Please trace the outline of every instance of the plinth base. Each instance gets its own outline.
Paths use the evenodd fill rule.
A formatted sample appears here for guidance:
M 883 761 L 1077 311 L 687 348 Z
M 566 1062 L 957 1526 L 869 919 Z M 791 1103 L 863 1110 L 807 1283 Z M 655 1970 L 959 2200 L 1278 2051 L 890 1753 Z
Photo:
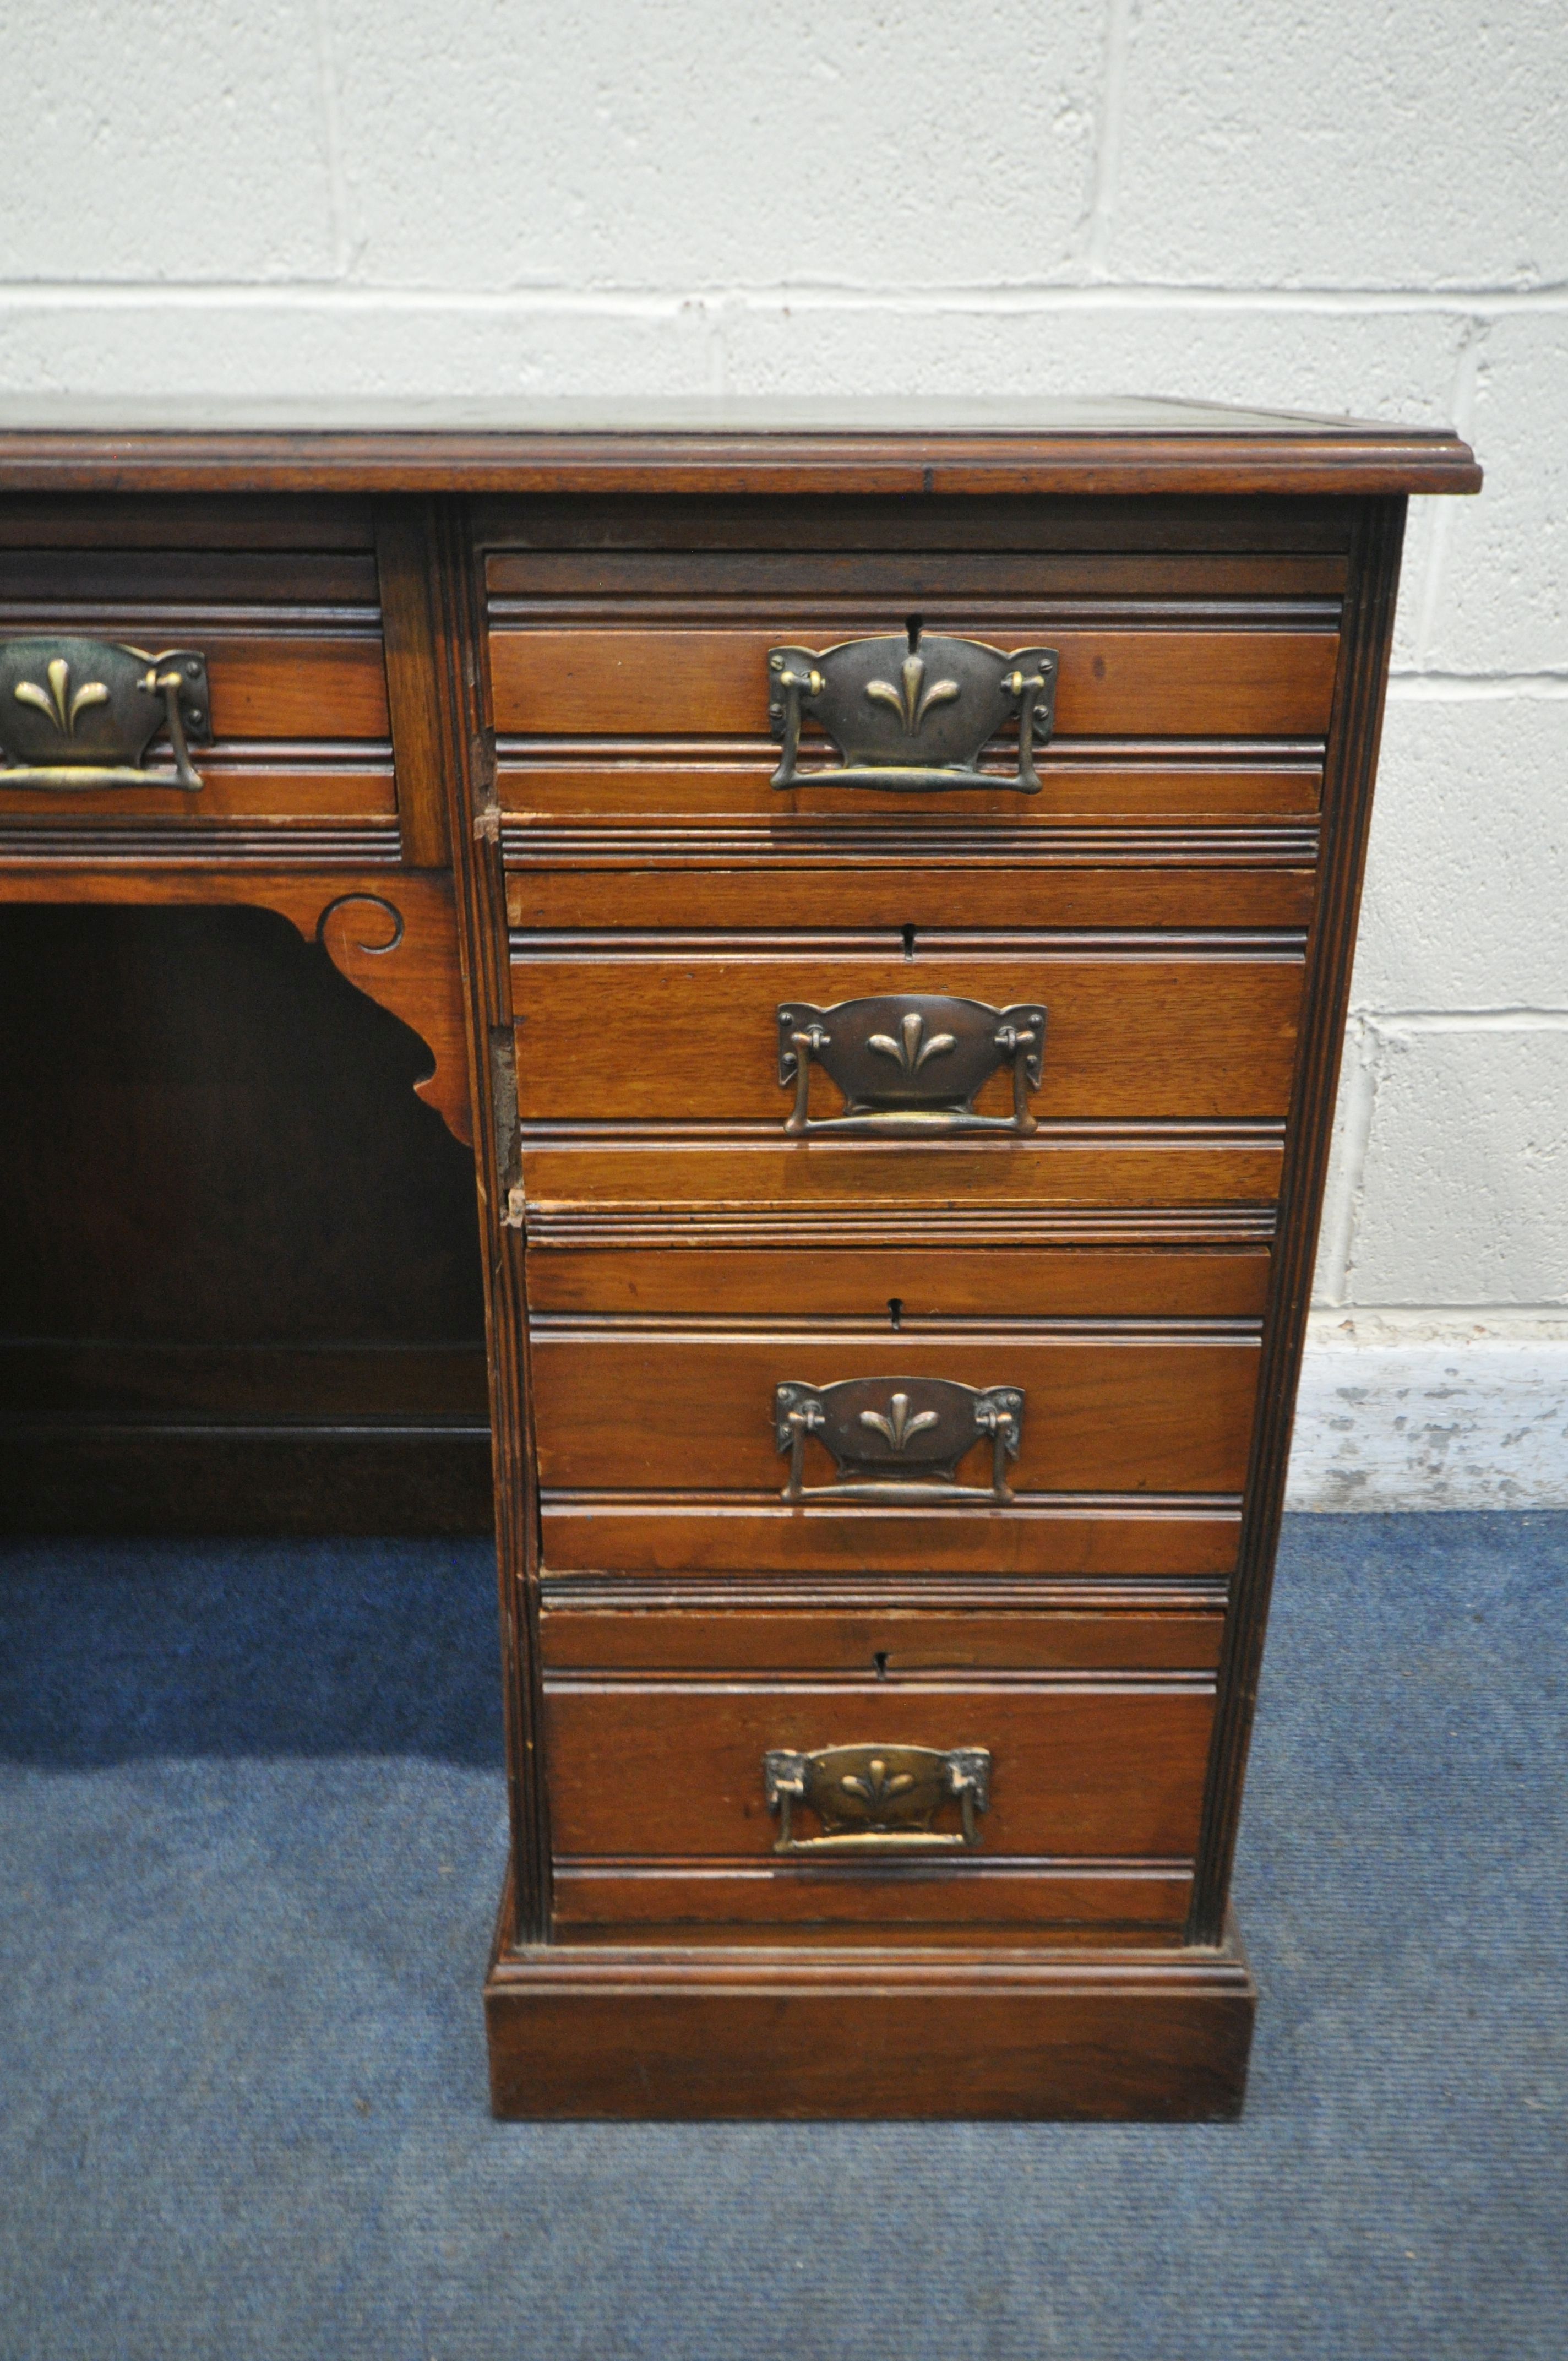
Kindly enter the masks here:
M 485 1990 L 494 2113 L 504 2119 L 943 2118 L 1216 2120 L 1241 2113 L 1256 1992 L 1233 1926 L 1221 1949 L 1201 1950 L 1113 1944 L 900 1946 L 573 1943 L 515 1950 L 498 1945 Z

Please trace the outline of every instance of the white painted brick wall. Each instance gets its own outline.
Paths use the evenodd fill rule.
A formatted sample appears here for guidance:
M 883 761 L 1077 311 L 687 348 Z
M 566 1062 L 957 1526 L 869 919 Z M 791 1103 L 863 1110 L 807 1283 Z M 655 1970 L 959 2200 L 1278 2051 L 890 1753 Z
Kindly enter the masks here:
M 1313 1506 L 1568 1500 L 1568 16 L 1559 0 L 1390 0 L 1370 11 L 1330 0 L 959 0 L 946 9 L 850 0 L 747 8 L 727 1 L 280 0 L 262 13 L 190 1 L 14 0 L 6 20 L 7 137 L 0 146 L 0 395 L 367 401 L 698 392 L 1142 391 L 1458 423 L 1489 471 L 1479 501 L 1429 503 L 1412 519 L 1351 1039 L 1293 1486 Z

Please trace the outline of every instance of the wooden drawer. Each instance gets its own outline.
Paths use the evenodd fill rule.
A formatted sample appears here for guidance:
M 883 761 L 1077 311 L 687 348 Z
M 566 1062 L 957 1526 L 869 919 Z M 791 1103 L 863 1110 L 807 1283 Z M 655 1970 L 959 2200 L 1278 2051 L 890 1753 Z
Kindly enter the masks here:
M 1014 1319 L 1109 1316 L 1249 1318 L 1262 1315 L 1266 1297 L 1271 1252 L 1264 1244 L 1123 1244 L 1014 1246 L 1001 1227 L 989 1244 L 967 1242 L 949 1228 L 901 1239 L 856 1224 L 823 1229 L 829 1243 L 815 1244 L 804 1224 L 795 1246 L 709 1243 L 709 1236 L 651 1217 L 628 1224 L 625 1243 L 589 1242 L 590 1234 L 542 1222 L 531 1235 L 526 1263 L 528 1301 L 533 1312 L 639 1315 L 727 1313 L 739 1318 L 771 1318 L 785 1306 L 795 1319 L 818 1314 L 870 1321 L 895 1334 L 921 1321 L 981 1313 Z
M 1303 928 L 1314 907 L 1313 843 L 1304 841 L 1268 863 L 1216 850 L 1206 866 L 1190 862 L 1190 845 L 1157 847 L 1143 840 L 1146 859 L 1106 865 L 1103 845 L 1051 862 L 1017 853 L 981 860 L 968 842 L 941 861 L 939 846 L 877 851 L 858 837 L 852 849 L 828 848 L 815 863 L 781 847 L 767 858 L 741 848 L 713 851 L 695 834 L 677 864 L 665 840 L 655 853 L 633 843 L 620 851 L 597 847 L 586 863 L 530 847 L 550 840 L 507 832 L 509 924 L 532 932 L 668 929 L 848 929 L 899 938 L 956 928 L 1040 930 L 1071 928 Z M 1157 865 L 1160 850 L 1189 855 L 1187 866 Z
M 557 1572 L 757 1571 L 833 1574 L 863 1569 L 1069 1574 L 1224 1574 L 1232 1569 L 1254 1409 L 1259 1331 L 1246 1319 L 1171 1323 L 919 1319 L 899 1303 L 897 1333 L 887 1318 L 725 1325 L 715 1320 L 532 1313 L 531 1357 L 544 1565 Z M 919 1411 L 922 1380 L 1024 1391 L 1019 1450 L 1006 1475 L 1011 1499 L 958 1498 L 945 1482 L 921 1480 L 914 1496 L 829 1494 L 840 1474 L 827 1444 L 811 1440 L 801 1459 L 805 1498 L 787 1501 L 775 1390 L 784 1384 L 820 1389 L 851 1378 L 876 1379 L 890 1402 L 905 1379 Z M 743 1297 L 777 1282 L 782 1302 L 795 1301 L 787 1257 L 735 1256 L 734 1285 Z M 955 1472 L 972 1495 L 991 1483 L 988 1447 L 976 1440 Z M 971 1271 L 969 1286 L 994 1304 L 1009 1285 L 1006 1260 L 995 1256 L 989 1274 Z M 920 1283 L 910 1251 L 877 1269 Z M 717 1271 L 692 1283 L 717 1290 Z
M 519 1110 L 524 1123 L 751 1124 L 781 1133 L 792 1099 L 779 1082 L 778 1010 L 794 1003 L 827 1009 L 845 1001 L 906 993 L 966 997 L 997 1008 L 1040 1003 L 1048 1012 L 1041 1084 L 1028 1103 L 1039 1122 L 1281 1120 L 1288 1105 L 1305 962 L 1301 936 L 1040 935 L 1008 939 L 936 932 L 914 936 L 909 957 L 897 937 L 514 937 L 511 987 L 517 1025 Z M 1012 1101 L 1009 1077 L 999 1071 L 976 1103 L 979 1111 L 1004 1115 Z M 832 1115 L 842 1106 L 824 1075 L 813 1077 L 813 1103 Z
M 544 1741 L 552 1775 L 555 1916 L 562 1927 L 721 1923 L 880 1927 L 913 1935 L 936 1925 L 1178 1922 L 1186 1912 L 1214 1703 L 1207 1672 L 1061 1675 L 1020 1669 L 1010 1675 L 715 1675 L 654 1679 L 549 1674 L 544 1684 Z M 805 1806 L 792 1812 L 792 1838 L 807 1849 L 780 1856 L 781 1813 L 768 1808 L 764 1756 L 871 1747 L 984 1751 L 989 1802 L 972 1823 L 979 1842 L 924 1852 L 815 1849 L 810 1839 L 831 1830 Z M 957 1834 L 959 1807 L 946 1804 L 930 1833 Z
M 894 1683 L 911 1677 L 956 1677 L 978 1673 L 1213 1672 L 1224 1621 L 1222 1607 L 1201 1592 L 1173 1598 L 1151 1583 L 1108 1604 L 1104 1589 L 1069 1604 L 1026 1607 L 913 1607 L 895 1597 L 809 1612 L 784 1605 L 627 1604 L 621 1596 L 609 1602 L 589 1585 L 548 1586 L 540 1620 L 541 1659 L 547 1674 L 829 1674 Z
M 191 749 L 203 788 L 115 786 L 45 793 L 0 785 L 0 814 L 57 827 L 74 817 L 198 829 L 222 822 L 392 823 L 397 811 L 376 566 L 370 548 L 148 546 L 157 520 L 124 519 L 137 545 L 43 549 L 0 546 L 0 638 L 81 636 L 143 649 L 190 648 L 206 658 L 212 741 Z M 148 768 L 168 772 L 171 766 L 161 737 L 149 749 Z
M 1064 738 L 1240 737 L 1320 738 L 1327 729 L 1338 653 L 1337 614 L 1277 615 L 1260 605 L 1227 617 L 1199 611 L 1190 617 L 1124 601 L 1102 622 L 1080 610 L 1064 623 L 1047 608 L 966 616 L 950 606 L 927 617 L 931 631 L 978 637 L 1004 649 L 1045 642 L 1058 652 L 1056 728 Z M 552 627 L 547 621 L 491 629 L 490 662 L 494 720 L 498 731 L 565 737 L 768 736 L 768 650 L 778 643 L 826 648 L 852 636 L 901 631 L 903 613 L 820 609 L 745 628 Z
M 1256 1330 L 1152 1333 L 1105 1326 L 1047 1331 L 963 1324 L 945 1333 L 910 1325 L 896 1336 L 836 1325 L 717 1333 L 676 1325 L 562 1324 L 542 1318 L 530 1323 L 538 1472 L 543 1489 L 779 1493 L 785 1477 L 774 1429 L 774 1388 L 794 1381 L 819 1388 L 850 1378 L 886 1379 L 890 1399 L 901 1379 L 948 1379 L 979 1389 L 1010 1386 L 1025 1393 L 1020 1447 L 1008 1479 L 1015 1494 L 1238 1493 L 1245 1477 L 1258 1363 Z M 815 1444 L 806 1455 L 806 1485 L 817 1489 L 833 1478 L 832 1459 Z M 981 1482 L 982 1444 L 962 1480 Z M 933 1487 L 931 1506 L 944 1507 L 941 1490 Z
M 1032 1137 L 955 1139 L 936 1151 L 927 1144 L 844 1137 L 786 1139 L 776 1123 L 726 1134 L 696 1126 L 534 1126 L 521 1136 L 521 1173 L 530 1222 L 576 1208 L 622 1212 L 665 1206 L 675 1215 L 704 1210 L 763 1213 L 781 1207 L 816 1218 L 924 1206 L 974 1219 L 1030 1221 L 1047 1210 L 1073 1213 L 1141 1209 L 1267 1209 L 1278 1195 L 1284 1126 L 1181 1124 L 1158 1128 L 1130 1124 L 1044 1127 Z
M 1218 1578 L 1234 1574 L 1242 1511 L 1235 1495 L 1017 1496 L 1009 1507 L 948 1506 L 883 1508 L 863 1504 L 791 1506 L 778 1496 L 729 1491 L 624 1492 L 546 1490 L 540 1499 L 542 1557 L 547 1572 L 640 1575 L 692 1573 L 728 1578 L 872 1575 L 903 1579 L 915 1568 L 932 1575 L 1118 1578 L 1150 1575 Z

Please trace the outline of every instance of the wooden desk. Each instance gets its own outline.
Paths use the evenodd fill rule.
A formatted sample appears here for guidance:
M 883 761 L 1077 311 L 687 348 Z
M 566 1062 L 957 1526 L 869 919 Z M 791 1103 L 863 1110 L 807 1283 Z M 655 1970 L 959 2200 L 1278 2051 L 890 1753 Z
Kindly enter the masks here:
M 1255 1994 L 1226 1906 L 1332 1110 L 1407 495 L 1476 489 L 1478 469 L 1453 436 L 1157 405 L 883 421 L 702 419 L 456 433 L 14 433 L 1 437 L 0 892 L 14 902 L 253 906 L 279 914 L 429 1046 L 420 1095 L 474 1152 L 485 1276 L 513 1805 L 512 1864 L 487 1992 L 496 2105 L 510 2114 L 1227 2114 L 1240 2107 Z

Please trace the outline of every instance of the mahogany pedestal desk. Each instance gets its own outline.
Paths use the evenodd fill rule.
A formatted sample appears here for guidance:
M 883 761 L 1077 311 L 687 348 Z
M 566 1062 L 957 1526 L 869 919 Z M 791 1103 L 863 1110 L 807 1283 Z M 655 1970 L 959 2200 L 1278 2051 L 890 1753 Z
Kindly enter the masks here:
M 0 890 L 10 900 L 255 904 L 284 914 L 430 1046 L 425 1095 L 474 1149 L 485 1252 L 511 1786 L 511 1862 L 486 1993 L 496 2110 L 514 2116 L 1225 2116 L 1240 2108 L 1255 1994 L 1226 1904 L 1323 1181 L 1408 494 L 1475 489 L 1472 455 L 1451 435 L 1150 403 L 860 423 L 812 416 L 453 432 L 12 432 L 0 436 Z

